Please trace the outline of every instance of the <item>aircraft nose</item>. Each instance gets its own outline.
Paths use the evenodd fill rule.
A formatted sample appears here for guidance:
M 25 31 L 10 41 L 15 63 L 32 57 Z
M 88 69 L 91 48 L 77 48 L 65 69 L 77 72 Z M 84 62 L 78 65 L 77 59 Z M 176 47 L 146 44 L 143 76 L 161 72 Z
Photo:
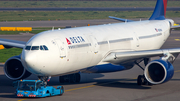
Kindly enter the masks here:
M 22 56 L 21 54 L 22 57 L 21 58 L 22 62 L 26 69 L 32 73 L 37 74 L 39 74 L 39 70 L 37 64 L 37 55 L 32 52 L 22 52 Z
M 33 66 L 34 67 L 37 61 L 36 60 L 36 55 L 32 54 L 26 54 L 25 59 L 25 61 L 27 64 L 28 65 L 31 67 Z

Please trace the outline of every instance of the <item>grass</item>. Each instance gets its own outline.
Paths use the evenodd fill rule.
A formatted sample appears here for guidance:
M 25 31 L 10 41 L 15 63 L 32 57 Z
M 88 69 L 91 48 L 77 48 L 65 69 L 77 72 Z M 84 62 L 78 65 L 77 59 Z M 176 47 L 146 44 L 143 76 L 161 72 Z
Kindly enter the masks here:
M 0 1 L 0 7 L 155 7 L 155 5 L 156 1 Z M 180 1 L 168 1 L 168 7 L 179 7 L 180 3 Z
M 17 56 L 17 55 L 21 54 L 22 50 L 23 49 L 15 48 L 11 48 L 9 49 L 4 49 L 0 50 L 0 63 L 4 62 L 8 59 L 13 56 Z
M 129 18 L 127 19 L 134 18 L 149 18 L 151 16 L 152 12 L 153 11 L 73 11 L 75 12 L 67 11 L 32 11 L 0 11 L 0 21 L 31 21 L 54 20 L 77 20 L 94 19 L 108 19 L 108 16 L 114 16 L 122 18 Z M 167 11 L 167 17 L 180 17 L 180 11 Z
M 0 31 L 0 35 L 14 35 L 22 33 L 31 33 L 35 34 L 39 33 L 43 31 L 47 31 L 45 30 L 34 30 L 32 31 Z

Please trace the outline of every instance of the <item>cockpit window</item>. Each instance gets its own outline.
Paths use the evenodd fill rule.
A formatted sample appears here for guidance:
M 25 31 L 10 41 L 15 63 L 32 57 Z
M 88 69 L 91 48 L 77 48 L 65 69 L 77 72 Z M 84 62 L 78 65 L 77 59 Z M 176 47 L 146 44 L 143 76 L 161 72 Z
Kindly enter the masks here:
M 40 50 L 44 50 L 43 46 L 40 46 Z
M 41 45 L 40 48 L 40 50 L 48 50 L 47 46 L 43 45 Z
M 31 48 L 31 46 L 26 46 L 25 50 L 30 50 Z
M 49 49 L 44 45 L 43 46 L 45 50 L 47 50 Z
M 27 46 L 26 45 L 25 50 L 39 50 L 40 47 L 40 51 L 41 50 L 48 50 L 48 49 L 46 45 L 41 45 L 39 48 L 39 46 Z
M 32 46 L 31 50 L 39 50 L 39 46 Z

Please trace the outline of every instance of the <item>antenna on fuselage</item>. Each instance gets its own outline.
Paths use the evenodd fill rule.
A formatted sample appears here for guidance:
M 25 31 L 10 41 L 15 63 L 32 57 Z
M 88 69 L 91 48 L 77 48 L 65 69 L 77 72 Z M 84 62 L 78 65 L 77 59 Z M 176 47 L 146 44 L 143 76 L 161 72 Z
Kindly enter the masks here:
M 125 23 L 127 23 L 127 19 L 125 19 Z
M 54 31 L 54 25 L 52 28 L 52 31 Z

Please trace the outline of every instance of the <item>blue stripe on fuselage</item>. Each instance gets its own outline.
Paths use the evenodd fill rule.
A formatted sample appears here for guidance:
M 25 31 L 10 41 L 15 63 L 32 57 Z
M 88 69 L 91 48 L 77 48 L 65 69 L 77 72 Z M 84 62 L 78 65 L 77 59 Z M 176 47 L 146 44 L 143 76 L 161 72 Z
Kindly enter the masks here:
M 119 65 L 115 65 L 108 63 L 110 64 L 107 64 L 97 65 L 93 67 L 86 70 L 87 71 L 93 73 L 104 73 L 113 72 L 125 70 L 127 69 L 123 66 Z

